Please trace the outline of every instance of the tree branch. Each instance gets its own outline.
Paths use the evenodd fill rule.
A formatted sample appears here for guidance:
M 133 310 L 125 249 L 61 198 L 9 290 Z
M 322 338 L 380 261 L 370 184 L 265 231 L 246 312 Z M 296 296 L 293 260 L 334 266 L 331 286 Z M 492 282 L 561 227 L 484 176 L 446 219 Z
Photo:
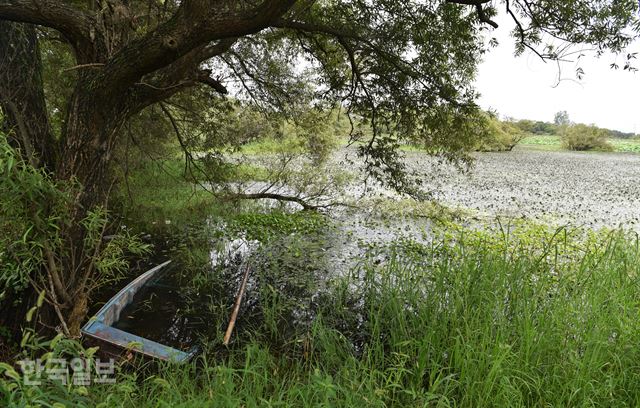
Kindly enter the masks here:
M 95 19 L 89 14 L 72 6 L 67 2 L 52 0 L 0 0 L 0 19 L 34 24 L 49 27 L 55 29 L 63 34 L 76 50 L 81 52 L 86 51 L 88 47 L 91 47 L 91 33 L 95 24 Z
M 481 22 L 488 24 L 495 28 L 498 28 L 498 24 L 489 18 L 486 14 L 481 4 L 476 4 L 476 11 L 478 15 Z
M 265 0 L 258 7 L 247 8 L 235 1 L 197 0 L 183 0 L 174 15 L 167 21 L 141 38 L 132 41 L 110 59 L 99 78 L 100 83 L 108 85 L 108 93 L 117 93 L 117 89 L 125 89 L 137 82 L 144 76 L 160 69 L 168 66 L 194 50 L 216 40 L 231 39 L 259 32 L 286 13 L 296 0 Z M 210 49 L 205 48 L 200 50 L 204 56 L 209 55 L 206 50 L 217 52 L 216 48 Z
M 203 62 L 226 52 L 235 44 L 238 39 L 235 37 L 227 38 L 220 40 L 214 44 L 206 46 L 202 50 L 197 53 L 196 58 L 199 62 Z
M 221 40 L 213 44 L 198 47 L 166 67 L 136 83 L 131 95 L 130 105 L 135 113 L 145 107 L 166 99 L 179 92 L 200 83 L 206 84 L 222 95 L 227 94 L 228 90 L 218 81 L 210 77 L 212 71 L 198 69 L 202 62 L 217 56 L 229 50 L 237 39 L 232 38 Z
M 526 32 L 524 28 L 519 20 L 512 10 L 510 6 L 510 1 L 506 0 L 506 10 L 507 12 L 515 23 L 517 27 L 520 38 L 520 43 L 529 49 L 537 55 L 542 61 L 546 63 L 547 57 L 541 54 L 533 47 L 526 41 Z
M 299 197 L 275 193 L 265 192 L 261 192 L 257 193 L 237 193 L 230 195 L 224 198 L 233 200 L 242 199 L 249 199 L 253 200 L 262 199 L 272 199 L 280 201 L 291 202 L 297 203 L 302 206 L 304 210 L 317 210 L 323 206 L 312 205 L 304 199 Z
M 62 298 L 67 306 L 71 301 L 71 299 L 65 287 L 62 282 L 62 280 L 55 262 L 54 255 L 47 243 L 45 241 L 44 249 L 47 260 L 48 275 L 52 281 L 52 291 L 55 287 L 54 295 L 57 292 Z
M 479 19 L 482 22 L 490 25 L 495 28 L 498 28 L 498 24 L 492 20 L 487 16 L 485 11 L 482 6 L 482 5 L 490 2 L 492 0 L 447 0 L 448 3 L 467 5 L 475 6 Z
M 197 80 L 199 82 L 208 86 L 215 90 L 217 92 L 224 95 L 228 94 L 227 88 L 220 82 L 216 79 L 210 77 L 211 71 L 209 70 L 202 70 L 201 75 Z

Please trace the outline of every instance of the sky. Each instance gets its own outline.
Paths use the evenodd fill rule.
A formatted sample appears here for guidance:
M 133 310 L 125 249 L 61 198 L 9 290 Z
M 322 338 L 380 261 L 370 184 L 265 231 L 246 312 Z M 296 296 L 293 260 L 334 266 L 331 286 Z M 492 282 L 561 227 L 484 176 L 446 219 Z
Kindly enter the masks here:
M 571 120 L 578 123 L 594 124 L 600 127 L 628 132 L 640 133 L 640 71 L 634 74 L 621 69 L 613 70 L 609 66 L 616 58 L 610 54 L 599 58 L 591 57 L 582 58 L 579 65 L 586 73 L 582 81 L 577 81 L 575 75 L 576 63 L 563 63 L 562 68 L 562 77 L 568 79 L 558 82 L 558 68 L 555 62 L 543 62 L 531 52 L 526 52 L 520 57 L 514 57 L 514 40 L 508 36 L 514 25 L 505 14 L 496 18 L 500 28 L 493 30 L 490 34 L 498 39 L 499 45 L 488 52 L 480 65 L 475 85 L 480 94 L 479 104 L 485 109 L 492 108 L 497 110 L 501 117 L 511 117 L 518 119 L 542 120 L 552 122 L 556 112 L 566 109 Z M 622 67 L 624 58 L 618 56 L 618 61 Z M 635 48 L 640 49 L 640 44 L 635 44 Z

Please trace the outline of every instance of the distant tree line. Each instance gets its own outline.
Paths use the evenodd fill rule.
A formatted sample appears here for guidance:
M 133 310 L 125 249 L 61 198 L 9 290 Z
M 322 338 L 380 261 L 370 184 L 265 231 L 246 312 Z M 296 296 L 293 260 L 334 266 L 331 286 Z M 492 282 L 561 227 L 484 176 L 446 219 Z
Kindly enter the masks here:
M 555 124 L 550 122 L 536 121 L 524 119 L 513 122 L 514 125 L 522 131 L 528 133 L 536 135 L 546 135 L 550 134 L 553 135 L 557 134 L 559 126 Z
M 559 111 L 554 116 L 553 122 L 537 121 L 525 119 L 519 120 L 508 118 L 500 120 L 497 112 L 490 110 L 484 114 L 479 122 L 482 131 L 475 147 L 475 151 L 510 151 L 525 137 L 529 135 L 547 135 L 560 137 L 562 145 L 565 149 L 579 151 L 591 150 L 612 151 L 613 147 L 608 140 L 612 138 L 625 139 L 640 138 L 640 135 L 602 128 L 596 126 L 572 122 L 567 111 Z
M 554 115 L 554 122 L 537 121 L 525 119 L 521 120 L 510 120 L 508 121 L 525 133 L 529 133 L 535 135 L 561 135 L 563 128 L 572 124 L 566 111 L 560 111 Z M 606 137 L 612 138 L 629 139 L 640 136 L 632 132 L 625 132 L 603 128 L 597 128 L 606 134 Z

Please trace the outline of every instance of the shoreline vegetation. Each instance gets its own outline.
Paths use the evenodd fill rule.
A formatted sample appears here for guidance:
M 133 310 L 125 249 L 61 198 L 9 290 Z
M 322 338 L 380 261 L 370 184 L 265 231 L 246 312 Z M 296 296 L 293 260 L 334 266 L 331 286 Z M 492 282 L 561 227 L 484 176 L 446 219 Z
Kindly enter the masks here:
M 64 386 L 49 380 L 36 387 L 26 385 L 14 366 L 2 363 L 1 401 L 4 406 L 46 403 L 52 406 L 213 406 L 539 406 L 620 406 L 640 403 L 640 375 L 637 371 L 640 303 L 637 295 L 640 248 L 637 234 L 623 229 L 555 227 L 526 220 L 467 222 L 474 214 L 439 206 L 405 202 L 388 216 L 425 217 L 433 222 L 427 244 L 408 235 L 386 244 L 365 244 L 354 267 L 337 276 L 328 274 L 323 252 L 336 219 L 312 212 L 265 209 L 252 202 L 238 207 L 221 205 L 182 176 L 180 163 L 170 159 L 161 170 L 155 162 L 137 169 L 121 196 L 137 198 L 124 206 L 125 222 L 137 231 L 174 238 L 168 253 L 184 265 L 185 291 L 212 294 L 206 302 L 212 329 L 203 340 L 203 353 L 193 362 L 183 366 L 129 360 L 117 364 L 116 385 Z M 242 308 L 236 335 L 228 348 L 219 346 L 229 308 L 223 297 L 233 296 L 236 282 L 220 270 L 207 270 L 211 247 L 224 236 L 256 239 L 265 250 L 256 255 L 263 266 L 249 286 L 250 306 Z M 75 340 L 48 341 L 25 329 L 20 356 L 51 359 L 75 355 L 93 356 L 96 350 L 84 348 Z M 538 135 L 522 144 L 558 146 L 558 138 Z M 206 218 L 222 220 L 224 228 L 215 229 Z
M 213 344 L 194 362 L 186 365 L 128 362 L 118 366 L 116 385 L 60 386 L 56 381 L 45 381 L 38 387 L 26 386 L 10 365 L 3 364 L 2 369 L 9 377 L 2 379 L 3 405 L 49 402 L 54 406 L 150 406 L 182 404 L 205 407 L 212 404 L 258 406 L 524 406 L 620 406 L 640 402 L 640 375 L 637 371 L 639 332 L 636 318 L 640 310 L 637 294 L 640 253 L 638 236 L 621 230 L 597 232 L 565 228 L 554 229 L 525 223 L 496 229 L 471 231 L 463 227 L 448 228 L 428 246 L 408 239 L 383 247 L 370 248 L 357 268 L 347 275 L 330 280 L 312 306 L 313 318 L 298 325 L 286 326 L 292 307 L 285 293 L 273 292 L 268 285 L 253 288 L 262 304 L 259 319 L 225 350 Z M 68 339 L 54 343 L 29 338 L 24 342 L 32 356 L 63 357 L 75 352 L 93 355 Z M 319 278 L 311 273 L 304 278 L 313 281 Z M 301 250 L 302 263 L 310 261 Z

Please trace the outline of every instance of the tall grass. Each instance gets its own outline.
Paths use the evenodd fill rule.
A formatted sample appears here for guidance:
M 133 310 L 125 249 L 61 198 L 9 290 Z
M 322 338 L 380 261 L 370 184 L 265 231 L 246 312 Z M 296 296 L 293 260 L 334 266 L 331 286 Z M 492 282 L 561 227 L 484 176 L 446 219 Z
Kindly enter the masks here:
M 417 256 L 415 251 L 393 251 L 385 268 L 367 268 L 365 298 L 369 299 L 368 318 L 370 337 L 365 356 L 373 367 L 391 367 L 399 390 L 390 402 L 400 405 L 421 403 L 428 397 L 446 405 L 465 406 L 592 406 L 637 405 L 640 374 L 638 363 L 639 354 L 634 345 L 640 340 L 639 326 L 635 319 L 639 311 L 637 242 L 630 246 L 623 235 L 612 235 L 600 241 L 594 240 L 578 249 L 560 233 L 533 252 L 530 243 L 515 243 L 515 250 L 494 249 L 490 245 L 465 247 L 464 243 L 440 248 L 446 255 L 429 260 L 429 250 Z
M 90 405 L 101 402 L 106 406 L 369 406 L 500 407 L 537 406 L 637 406 L 640 402 L 640 294 L 639 287 L 640 253 L 636 236 L 621 232 L 581 235 L 579 239 L 570 230 L 535 230 L 525 233 L 506 228 L 494 233 L 472 231 L 446 236 L 427 246 L 408 241 L 373 251 L 350 275 L 334 279 L 319 298 L 316 317 L 307 331 L 298 332 L 288 340 L 290 348 L 273 350 L 270 344 L 259 339 L 233 346 L 225 357 L 214 360 L 205 355 L 189 366 L 166 366 L 154 372 L 123 370 L 115 386 L 90 387 L 88 396 L 77 397 L 74 403 Z

